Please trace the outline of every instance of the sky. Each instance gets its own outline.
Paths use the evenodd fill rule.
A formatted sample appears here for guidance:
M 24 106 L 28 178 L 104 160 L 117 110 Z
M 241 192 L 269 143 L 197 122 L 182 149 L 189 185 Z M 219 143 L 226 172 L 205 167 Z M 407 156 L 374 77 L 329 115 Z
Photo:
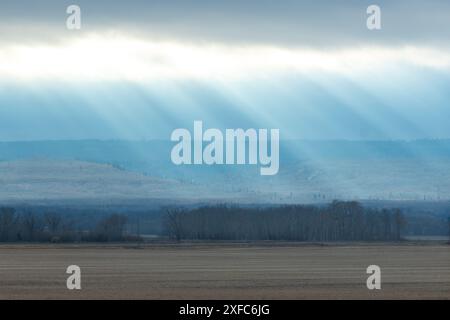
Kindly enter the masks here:
M 205 127 L 221 128 L 278 128 L 282 138 L 333 140 L 337 139 L 360 140 L 425 139 L 450 138 L 450 46 L 450 1 L 340 1 L 296 1 L 238 0 L 219 1 L 195 0 L 139 1 L 17 1 L 0 1 L 0 141 L 90 139 L 169 139 L 172 130 L 183 127 L 192 129 L 194 120 L 202 120 Z M 81 9 L 81 30 L 66 29 L 66 7 L 76 3 Z M 381 30 L 367 30 L 367 6 L 377 4 L 381 9 Z

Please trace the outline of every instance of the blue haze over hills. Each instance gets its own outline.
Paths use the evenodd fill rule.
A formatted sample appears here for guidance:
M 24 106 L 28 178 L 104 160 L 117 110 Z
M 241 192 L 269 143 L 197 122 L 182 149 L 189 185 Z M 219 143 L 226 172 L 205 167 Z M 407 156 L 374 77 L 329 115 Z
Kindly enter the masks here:
M 309 141 L 287 140 L 281 141 L 280 158 L 280 170 L 277 176 L 259 176 L 259 167 L 247 165 L 233 166 L 220 165 L 206 166 L 185 165 L 177 166 L 171 162 L 170 155 L 173 142 L 160 140 L 150 141 L 105 141 L 87 140 L 78 141 L 0 142 L 0 162 L 5 164 L 4 168 L 14 168 L 16 163 L 23 165 L 23 161 L 33 164 L 42 163 L 38 170 L 47 170 L 43 178 L 59 179 L 64 183 L 64 173 L 55 176 L 51 167 L 55 160 L 63 163 L 73 161 L 102 164 L 111 167 L 110 171 L 105 171 L 105 175 L 116 175 L 117 171 L 134 172 L 143 177 L 150 177 L 159 179 L 160 186 L 164 186 L 165 197 L 179 198 L 180 191 L 189 191 L 193 188 L 204 189 L 208 198 L 225 199 L 237 195 L 245 202 L 306 202 L 329 201 L 333 199 L 396 200 L 428 200 L 437 201 L 450 200 L 450 140 L 390 141 Z M 26 177 L 30 169 L 25 165 L 13 179 L 25 179 L 26 184 L 40 182 Z M 120 189 L 121 180 L 115 180 L 116 187 Z M 151 190 L 145 190 L 147 197 L 152 197 Z M 17 180 L 11 180 L 9 185 L 17 185 Z M 76 175 L 76 162 L 71 169 Z M 197 194 L 199 200 L 202 195 Z

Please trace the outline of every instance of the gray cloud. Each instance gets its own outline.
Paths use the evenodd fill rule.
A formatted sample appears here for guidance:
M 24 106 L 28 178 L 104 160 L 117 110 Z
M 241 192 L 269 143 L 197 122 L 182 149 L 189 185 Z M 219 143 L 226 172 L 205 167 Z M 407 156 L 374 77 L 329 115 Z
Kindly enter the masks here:
M 1 24 L 0 39 L 21 39 L 30 41 L 39 39 L 52 40 L 68 32 L 65 28 L 65 8 L 71 4 L 78 4 L 82 7 L 83 32 L 93 32 L 105 30 L 116 30 L 122 32 L 142 33 L 157 38 L 174 38 L 179 40 L 194 41 L 243 43 L 268 43 L 289 46 L 339 46 L 375 44 L 403 45 L 407 44 L 436 45 L 442 46 L 450 40 L 450 1 L 429 1 L 407 0 L 392 1 L 356 0 L 301 1 L 237 0 L 218 1 L 202 0 L 176 0 L 154 1 L 133 0 L 123 1 L 89 0 L 65 1 L 47 0 L 41 1 L 17 0 L 13 2 L 1 4 L 0 16 Z M 366 7 L 371 4 L 378 4 L 382 10 L 382 31 L 369 31 L 366 27 Z

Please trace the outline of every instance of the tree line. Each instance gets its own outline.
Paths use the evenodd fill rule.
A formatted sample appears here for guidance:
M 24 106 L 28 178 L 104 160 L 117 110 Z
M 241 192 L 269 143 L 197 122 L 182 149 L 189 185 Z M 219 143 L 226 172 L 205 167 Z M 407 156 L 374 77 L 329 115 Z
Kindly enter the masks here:
M 0 207 L 0 242 L 104 242 L 133 240 L 132 237 L 125 234 L 125 227 L 127 219 L 124 215 L 118 214 L 111 214 L 102 218 L 90 228 L 81 228 L 74 219 L 68 218 L 58 213 L 50 212 L 39 214 L 28 211 L 18 213 L 14 208 L 8 207 Z
M 326 206 L 298 205 L 289 205 L 265 208 L 252 208 L 232 207 L 224 205 L 202 207 L 193 209 L 175 208 L 167 208 L 163 221 L 165 235 L 176 240 L 273 240 L 298 241 L 400 241 L 405 222 L 405 217 L 400 209 L 373 209 L 363 207 L 360 203 L 353 201 L 348 202 L 334 201 Z

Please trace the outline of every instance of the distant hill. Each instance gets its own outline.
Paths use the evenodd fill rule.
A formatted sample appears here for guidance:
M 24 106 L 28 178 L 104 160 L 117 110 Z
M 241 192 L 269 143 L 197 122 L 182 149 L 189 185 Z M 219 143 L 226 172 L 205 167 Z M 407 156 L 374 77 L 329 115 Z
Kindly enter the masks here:
M 108 165 L 75 160 L 52 160 L 40 158 L 35 159 L 8 161 L 0 162 L 0 200 L 34 200 L 83 199 L 87 200 L 92 199 L 98 200 L 107 199 L 170 198 L 176 197 L 185 198 L 191 198 L 199 192 L 194 187 L 182 184 L 179 181 L 146 176 L 139 173 L 131 172 Z
M 280 170 L 278 175 L 270 177 L 261 177 L 256 166 L 175 166 L 170 160 L 170 153 L 173 143 L 166 141 L 102 141 L 88 140 L 80 141 L 0 142 L 0 200 L 11 199 L 136 199 L 140 198 L 189 199 L 211 199 L 250 203 L 326 202 L 333 199 L 382 200 L 422 200 L 433 201 L 450 199 L 450 140 L 390 141 L 355 142 L 347 141 L 281 141 Z

